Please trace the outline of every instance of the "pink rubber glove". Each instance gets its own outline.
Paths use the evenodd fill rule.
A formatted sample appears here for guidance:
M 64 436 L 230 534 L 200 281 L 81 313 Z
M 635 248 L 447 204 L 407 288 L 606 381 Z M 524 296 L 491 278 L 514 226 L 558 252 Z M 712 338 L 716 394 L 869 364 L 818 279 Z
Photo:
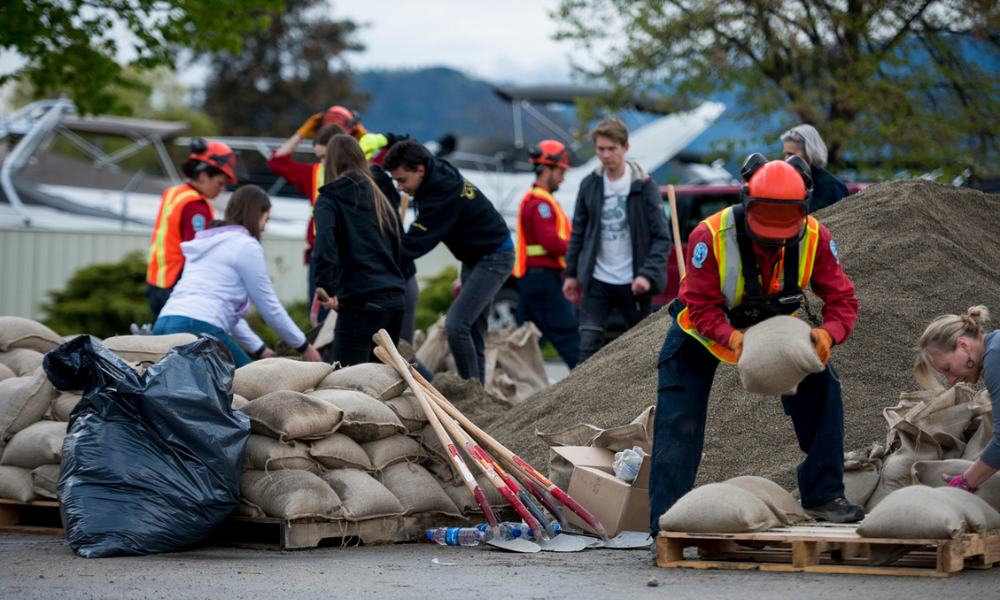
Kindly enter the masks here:
M 953 477 L 949 480 L 948 487 L 953 487 L 962 489 L 971 493 L 975 493 L 976 488 L 971 487 L 964 479 L 963 475 L 960 475 Z

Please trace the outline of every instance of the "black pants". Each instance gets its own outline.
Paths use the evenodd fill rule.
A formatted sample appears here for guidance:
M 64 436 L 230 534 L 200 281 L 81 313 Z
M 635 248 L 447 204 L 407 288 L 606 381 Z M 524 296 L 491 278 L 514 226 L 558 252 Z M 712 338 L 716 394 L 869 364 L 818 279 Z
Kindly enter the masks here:
M 585 361 L 603 346 L 608 319 L 612 308 L 617 307 L 625 321 L 626 329 L 630 329 L 651 314 L 651 297 L 640 298 L 633 295 L 630 284 L 612 285 L 593 278 L 582 295 L 580 317 L 581 348 L 578 362 Z
M 580 343 L 580 335 L 575 307 L 565 298 L 562 291 L 563 279 L 561 272 L 554 269 L 537 267 L 528 269 L 524 276 L 517 281 L 519 296 L 516 318 L 519 326 L 528 321 L 534 322 L 545 338 L 551 342 L 568 367 L 572 370 L 579 361 Z
M 147 287 L 145 292 L 153 317 L 152 322 L 155 323 L 159 315 L 166 303 L 174 288 L 161 288 L 147 283 Z
M 370 362 L 381 362 L 375 357 L 373 337 L 380 329 L 386 329 L 394 344 L 398 343 L 404 315 L 403 294 L 399 292 L 367 294 L 364 298 L 346 299 L 339 307 L 333 342 L 326 358 L 328 363 L 340 362 L 343 367 Z

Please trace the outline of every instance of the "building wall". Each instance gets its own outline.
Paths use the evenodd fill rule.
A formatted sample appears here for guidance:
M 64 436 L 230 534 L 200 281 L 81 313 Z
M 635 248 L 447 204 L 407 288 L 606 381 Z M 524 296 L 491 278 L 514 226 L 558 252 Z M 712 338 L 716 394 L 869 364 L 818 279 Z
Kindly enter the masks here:
M 111 231 L 89 232 L 46 230 L 31 228 L 0 229 L 0 315 L 25 317 L 40 320 L 45 316 L 40 306 L 48 300 L 48 291 L 63 289 L 66 282 L 75 271 L 90 264 L 116 262 L 131 251 L 148 249 L 150 234 L 146 232 L 125 232 Z M 269 272 L 279 298 L 286 304 L 307 299 L 307 267 L 301 263 L 305 241 L 298 239 L 269 237 L 265 234 L 263 243 Z M 458 265 L 443 245 L 417 262 L 418 277 L 434 275 L 447 265 Z

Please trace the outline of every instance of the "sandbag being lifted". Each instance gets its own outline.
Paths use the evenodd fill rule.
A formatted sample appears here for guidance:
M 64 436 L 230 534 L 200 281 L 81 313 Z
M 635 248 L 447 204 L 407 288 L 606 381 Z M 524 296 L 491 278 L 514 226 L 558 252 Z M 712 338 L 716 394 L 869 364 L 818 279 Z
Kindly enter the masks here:
M 737 366 L 742 384 L 748 392 L 769 395 L 790 395 L 796 392 L 798 384 L 809 374 L 822 372 L 825 368 L 818 356 L 810 338 L 811 326 L 792 316 L 776 316 L 751 327 L 745 333 L 743 351 Z

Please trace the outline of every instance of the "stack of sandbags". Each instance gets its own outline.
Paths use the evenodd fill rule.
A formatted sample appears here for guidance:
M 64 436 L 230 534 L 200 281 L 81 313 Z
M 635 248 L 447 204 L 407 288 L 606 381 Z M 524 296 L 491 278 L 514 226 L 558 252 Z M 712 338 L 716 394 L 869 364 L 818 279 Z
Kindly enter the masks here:
M 39 421 L 16 433 L 10 440 L 0 457 L 0 496 L 25 502 L 36 500 L 57 498 L 56 489 L 62 457 L 62 450 L 67 431 L 67 424 L 53 421 Z
M 732 478 L 726 482 L 709 484 L 696 488 L 679 499 L 659 520 L 661 530 L 697 533 L 743 533 L 761 531 L 777 527 L 792 525 L 809 519 L 791 494 L 776 484 L 766 479 L 750 476 Z
M 884 409 L 884 414 L 889 426 L 884 457 L 880 457 L 879 479 L 866 502 L 866 512 L 870 512 L 889 495 L 895 491 L 922 481 L 912 473 L 915 464 L 959 459 L 975 460 L 992 437 L 992 417 L 990 397 L 985 390 L 976 393 L 969 386 L 957 385 L 946 391 L 925 391 L 902 394 L 898 405 Z
M 918 485 L 903 488 L 890 493 L 864 520 L 858 528 L 858 534 L 863 537 L 909 539 L 956 539 L 966 533 L 976 533 L 1000 528 L 1000 513 L 981 498 L 957 488 L 934 488 Z

